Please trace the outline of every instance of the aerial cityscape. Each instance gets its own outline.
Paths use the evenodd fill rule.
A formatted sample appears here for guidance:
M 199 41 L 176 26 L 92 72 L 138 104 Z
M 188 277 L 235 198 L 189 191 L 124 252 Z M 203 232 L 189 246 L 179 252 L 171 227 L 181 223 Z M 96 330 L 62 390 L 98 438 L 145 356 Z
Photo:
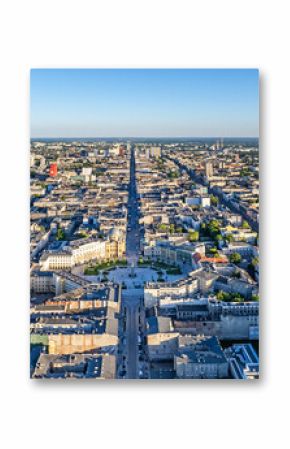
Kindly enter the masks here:
M 31 292 L 30 315 L 30 376 L 34 379 L 232 379 L 251 380 L 259 378 L 259 191 L 258 74 L 256 70 L 36 70 L 31 72 L 30 224 L 30 284 Z

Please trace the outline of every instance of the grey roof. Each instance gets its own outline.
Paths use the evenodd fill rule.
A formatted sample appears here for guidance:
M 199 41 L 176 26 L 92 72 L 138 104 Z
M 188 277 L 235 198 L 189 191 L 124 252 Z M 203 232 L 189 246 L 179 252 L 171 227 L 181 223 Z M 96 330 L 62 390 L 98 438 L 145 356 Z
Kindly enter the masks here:
M 227 360 L 216 336 L 192 336 L 187 335 L 185 336 L 179 336 L 178 340 L 179 344 L 179 349 L 177 355 L 178 362 L 189 363 L 211 364 L 218 363 L 227 363 Z
M 115 378 L 116 374 L 116 360 L 114 355 L 104 354 L 80 354 L 58 355 L 47 354 L 41 353 L 37 362 L 35 370 L 33 374 L 33 378 L 103 378 L 107 379 Z
M 148 334 L 161 333 L 167 333 L 171 331 L 171 319 L 168 317 L 158 316 L 152 316 L 147 319 L 148 326 L 149 328 L 147 332 Z

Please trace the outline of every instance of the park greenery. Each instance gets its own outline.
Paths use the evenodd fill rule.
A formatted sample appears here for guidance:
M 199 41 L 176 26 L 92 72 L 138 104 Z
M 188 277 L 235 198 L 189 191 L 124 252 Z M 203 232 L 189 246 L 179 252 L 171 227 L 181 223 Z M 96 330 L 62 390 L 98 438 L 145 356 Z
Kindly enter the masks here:
M 118 260 L 104 262 L 93 265 L 88 266 L 84 271 L 85 276 L 86 275 L 97 275 L 102 271 L 104 270 L 108 272 L 110 270 L 117 267 L 122 266 L 127 266 L 127 260 L 125 259 L 116 259 Z
M 151 268 L 156 270 L 158 275 L 160 275 L 164 272 L 161 270 L 165 270 L 168 275 L 177 275 L 182 274 L 180 267 L 167 264 L 163 262 L 157 261 L 144 260 L 141 256 L 138 260 L 138 266 L 151 267 Z

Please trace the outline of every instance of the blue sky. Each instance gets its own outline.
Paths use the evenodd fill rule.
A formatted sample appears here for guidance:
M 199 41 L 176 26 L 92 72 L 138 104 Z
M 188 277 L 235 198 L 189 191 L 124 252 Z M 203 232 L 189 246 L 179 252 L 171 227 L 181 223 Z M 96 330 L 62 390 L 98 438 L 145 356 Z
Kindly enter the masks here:
M 32 69 L 31 74 L 31 137 L 207 137 L 259 137 L 259 113 L 258 70 L 250 69 L 140 69 Z

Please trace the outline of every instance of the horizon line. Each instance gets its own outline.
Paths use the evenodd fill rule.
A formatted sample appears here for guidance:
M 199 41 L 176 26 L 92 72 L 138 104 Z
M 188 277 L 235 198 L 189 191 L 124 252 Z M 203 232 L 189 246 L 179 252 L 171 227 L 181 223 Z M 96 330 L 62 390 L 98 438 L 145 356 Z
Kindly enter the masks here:
M 259 136 L 31 136 L 30 139 L 84 139 L 82 138 L 91 139 L 239 139 L 244 139 L 248 138 L 255 139 L 259 139 Z

